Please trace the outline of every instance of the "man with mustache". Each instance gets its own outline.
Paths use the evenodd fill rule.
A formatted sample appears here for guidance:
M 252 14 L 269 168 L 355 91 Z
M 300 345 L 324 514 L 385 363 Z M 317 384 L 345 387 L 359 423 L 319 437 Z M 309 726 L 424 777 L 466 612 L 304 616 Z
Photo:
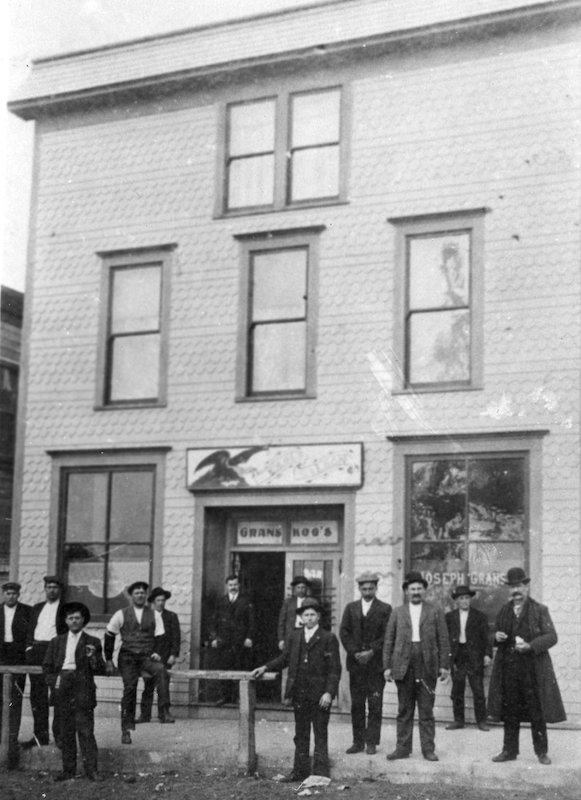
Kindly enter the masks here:
M 566 717 L 548 649 L 557 644 L 557 635 L 547 607 L 530 598 L 530 579 L 522 568 L 514 567 L 508 570 L 505 581 L 509 589 L 510 600 L 499 612 L 495 627 L 495 642 L 498 648 L 494 662 L 489 691 L 488 709 L 490 718 L 504 722 L 504 741 L 502 751 L 491 761 L 500 762 L 515 760 L 519 752 L 519 740 L 520 722 L 526 721 L 530 722 L 534 750 L 539 762 L 545 765 L 552 764 L 548 754 L 547 722 L 554 723 L 564 721 Z

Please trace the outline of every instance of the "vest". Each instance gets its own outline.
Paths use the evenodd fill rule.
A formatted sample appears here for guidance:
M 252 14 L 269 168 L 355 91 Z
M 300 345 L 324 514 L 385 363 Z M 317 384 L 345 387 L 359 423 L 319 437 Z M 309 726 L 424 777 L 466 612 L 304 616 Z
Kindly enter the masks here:
M 122 649 L 137 655 L 149 655 L 153 652 L 154 648 L 155 618 L 153 610 L 144 606 L 141 625 L 138 623 L 133 606 L 123 609 L 123 614 L 124 620 L 120 630 L 122 641 Z

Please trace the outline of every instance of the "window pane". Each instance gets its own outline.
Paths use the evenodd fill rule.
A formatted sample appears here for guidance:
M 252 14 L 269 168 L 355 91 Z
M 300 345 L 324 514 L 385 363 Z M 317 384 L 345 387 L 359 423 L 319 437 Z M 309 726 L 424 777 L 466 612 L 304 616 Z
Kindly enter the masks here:
M 524 458 L 502 458 L 471 461 L 469 469 L 469 495 L 470 499 L 469 530 L 470 539 L 478 539 L 486 541 L 511 540 L 523 540 L 525 528 L 524 499 Z
M 64 546 L 64 568 L 67 586 L 67 600 L 71 602 L 81 602 L 87 605 L 92 613 L 101 614 L 106 612 L 104 594 L 105 558 L 104 560 L 105 545 L 88 545 L 75 544 Z
M 410 522 L 412 539 L 423 541 L 465 538 L 466 488 L 466 469 L 464 461 L 434 460 L 435 461 L 413 461 L 411 472 L 411 489 Z
M 340 89 L 329 91 L 292 96 L 292 148 L 327 143 L 335 143 L 339 141 L 340 131 Z
M 145 267 L 117 269 L 113 270 L 111 329 L 112 334 L 143 331 L 159 330 L 160 311 L 161 267 L 157 265 Z
M 468 306 L 470 286 L 470 235 L 466 233 L 451 233 L 441 235 L 421 237 L 412 237 L 408 238 L 409 256 L 409 310 L 429 308 Z
M 125 588 L 133 582 L 139 580 L 149 582 L 150 574 L 150 568 L 151 548 L 146 545 L 135 545 L 131 546 L 120 546 L 110 550 L 109 563 L 109 575 L 107 584 L 108 610 L 112 613 L 116 610 L 127 605 L 128 601 L 124 592 Z
M 290 195 L 291 201 L 298 201 L 315 198 L 337 197 L 339 193 L 339 146 L 331 146 L 295 151 L 292 157 L 292 183 Z
M 409 380 L 411 384 L 459 381 L 468 381 L 470 377 L 470 311 L 454 311 L 416 313 L 412 314 L 409 321 Z
M 150 542 L 153 528 L 153 503 L 154 475 L 152 471 L 146 471 L 132 472 L 124 471 L 112 473 L 110 535 L 110 541 L 139 542 Z
M 465 578 L 468 566 L 467 555 L 467 547 L 465 541 L 447 543 L 439 542 L 412 542 L 410 554 L 410 569 L 419 570 L 427 581 L 429 586 L 428 598 L 444 607 L 449 604 L 450 592 L 453 586 L 466 582 Z
M 293 323 L 261 325 L 254 328 L 253 339 L 252 392 L 299 391 L 305 389 L 306 343 L 306 324 L 302 322 Z
M 239 159 L 232 161 L 229 167 L 228 194 L 228 208 L 233 209 L 253 206 L 272 205 L 274 196 L 274 157 L 270 155 L 261 156 Z
M 252 312 L 252 320 L 257 321 L 275 319 L 305 317 L 306 311 L 307 249 L 295 249 L 276 252 L 262 253 L 253 255 Z
M 478 589 L 478 607 L 485 612 L 491 622 L 495 619 L 500 609 L 508 600 L 508 588 L 502 583 L 508 569 L 515 566 L 525 567 L 525 550 L 524 543 L 492 542 L 469 543 L 469 579 L 471 584 Z
M 229 156 L 246 155 L 253 153 L 262 153 L 274 150 L 275 128 L 275 100 L 266 100 L 252 103 L 229 106 Z
M 135 336 L 125 336 L 114 340 L 112 346 L 112 359 L 110 401 L 141 399 L 157 399 L 159 391 L 160 351 L 160 338 L 158 334 Z
M 83 473 L 70 473 L 67 478 L 67 488 L 65 536 L 67 542 L 104 542 L 106 538 L 106 522 L 107 506 L 108 474 L 103 472 L 99 473 Z

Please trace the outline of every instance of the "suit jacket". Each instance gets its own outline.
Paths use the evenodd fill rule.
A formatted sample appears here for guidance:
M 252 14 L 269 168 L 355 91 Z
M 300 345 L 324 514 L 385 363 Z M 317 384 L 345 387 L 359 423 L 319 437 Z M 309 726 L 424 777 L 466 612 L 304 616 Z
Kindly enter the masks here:
M 469 663 L 469 668 L 473 673 L 482 672 L 484 667 L 484 656 L 492 657 L 492 644 L 486 615 L 477 609 L 471 607 L 468 612 L 465 632 L 466 636 L 466 647 Z M 446 622 L 448 630 L 450 645 L 450 660 L 453 665 L 458 652 L 460 632 L 460 617 L 459 608 L 446 613 Z
M 103 659 L 101 641 L 97 638 L 89 635 L 82 631 L 75 653 L 76 670 L 75 675 L 75 703 L 77 708 L 84 710 L 92 710 L 96 705 L 96 687 L 94 679 L 94 674 L 105 674 L 105 663 Z M 57 680 L 65 659 L 68 630 L 67 633 L 59 635 L 51 640 L 43 663 L 43 671 L 54 700 L 58 698 Z M 95 653 L 90 659 L 87 655 L 86 650 L 87 645 L 94 645 Z
M 435 682 L 441 669 L 449 669 L 449 641 L 444 614 L 438 607 L 423 601 L 420 619 L 420 639 L 426 677 Z M 406 673 L 411 659 L 412 639 L 412 626 L 408 603 L 395 609 L 388 622 L 383 649 L 383 669 L 391 669 L 394 680 L 402 680 Z
M 26 640 L 28 629 L 31 610 L 30 606 L 19 602 L 16 604 L 14 616 L 12 624 L 12 636 L 14 641 L 14 645 L 11 649 L 16 652 L 17 658 L 21 659 L 21 664 L 25 664 L 25 656 Z M 4 604 L 0 604 L 0 663 L 4 662 L 5 655 L 4 648 L 5 629 L 4 608 Z
M 386 627 L 392 611 L 392 606 L 375 598 L 371 605 L 366 618 L 366 626 L 368 634 L 367 641 L 363 641 L 362 623 L 363 619 L 361 600 L 354 601 L 345 606 L 339 633 L 341 641 L 347 653 L 347 670 L 352 672 L 362 668 L 355 659 L 355 654 L 363 650 L 373 649 L 373 658 L 364 667 L 373 671 L 381 672 L 383 668 L 382 661 L 382 654 Z
M 26 648 L 32 646 L 34 638 L 34 631 L 36 627 L 40 613 L 46 604 L 46 601 L 35 604 L 32 608 L 30 614 L 26 642 Z M 65 616 L 63 612 L 64 602 L 61 597 L 59 601 L 59 607 L 57 611 L 56 623 L 57 635 L 69 632 L 65 620 Z
M 277 640 L 279 641 L 284 640 L 285 641 L 295 629 L 296 625 L 297 596 L 292 596 L 285 599 L 280 611 L 278 619 L 278 633 Z
M 163 635 L 154 638 L 154 651 L 160 655 L 164 664 L 166 664 L 169 657 L 173 655 L 176 659 L 179 655 L 181 642 L 181 630 L 178 615 L 171 611 L 164 609 L 161 613 L 165 631 Z
M 239 650 L 243 647 L 244 639 L 254 640 L 255 628 L 254 608 L 248 597 L 240 594 L 232 604 L 227 594 L 218 600 L 213 620 L 212 628 L 210 634 L 210 640 L 218 640 L 218 647 Z
M 319 626 L 317 630 L 308 643 L 304 643 L 304 629 L 297 629 L 292 632 L 285 645 L 283 652 L 277 657 L 267 663 L 267 669 L 277 671 L 288 667 L 288 675 L 285 693 L 286 698 L 293 700 L 298 693 L 306 690 L 310 701 L 317 702 L 323 694 L 327 692 L 334 698 L 337 693 L 341 671 L 338 640 L 335 635 Z M 306 666 L 306 673 L 302 668 L 299 675 L 299 659 L 301 652 L 301 645 L 305 647 L 308 654 L 308 662 Z M 306 681 L 301 683 L 301 676 Z

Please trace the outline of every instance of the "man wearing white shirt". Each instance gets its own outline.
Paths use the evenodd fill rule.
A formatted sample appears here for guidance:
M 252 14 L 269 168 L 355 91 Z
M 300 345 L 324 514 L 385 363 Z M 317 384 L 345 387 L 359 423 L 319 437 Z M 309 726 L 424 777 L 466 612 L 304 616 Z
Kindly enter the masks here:
M 158 706 L 161 722 L 174 722 L 169 712 L 169 678 L 161 657 L 155 650 L 155 637 L 162 633 L 161 618 L 157 622 L 154 610 L 146 606 L 147 592 L 149 585 L 143 581 L 136 581 L 128 587 L 127 592 L 130 598 L 130 605 L 116 612 L 108 623 L 105 634 L 104 646 L 107 675 L 114 673 L 113 654 L 116 635 L 120 635 L 122 642 L 118 657 L 118 668 L 123 681 L 123 694 L 121 706 L 121 716 L 122 744 L 131 744 L 130 730 L 135 730 L 135 719 L 137 688 L 140 675 L 144 672 L 153 677 L 158 690 Z
M 19 583 L 10 580 L 2 586 L 4 602 L 0 606 L 0 665 L 22 665 L 25 661 L 25 654 L 26 638 L 31 608 L 19 601 L 21 587 Z M 25 674 L 13 674 L 11 684 L 9 728 L 8 768 L 13 769 L 17 767 L 19 758 L 19 751 L 17 742 L 21 719 L 22 701 L 26 678 Z M 2 701 L 2 687 L 3 681 L 0 681 L 0 705 Z

